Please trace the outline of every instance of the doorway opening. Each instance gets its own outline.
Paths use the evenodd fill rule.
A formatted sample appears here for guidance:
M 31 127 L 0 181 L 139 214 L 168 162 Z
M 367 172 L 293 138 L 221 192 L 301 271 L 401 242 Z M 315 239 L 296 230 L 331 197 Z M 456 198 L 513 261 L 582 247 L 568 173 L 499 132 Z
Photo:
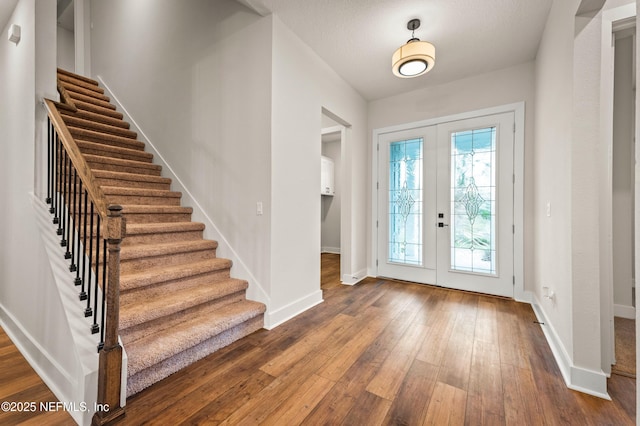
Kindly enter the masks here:
M 57 0 L 57 7 L 57 67 L 73 72 L 75 71 L 75 42 L 74 19 L 75 15 L 74 10 L 74 0 Z
M 635 175 L 635 121 L 636 71 L 635 62 L 636 34 L 635 17 L 618 21 L 613 24 L 614 53 L 613 100 L 612 171 L 612 253 L 614 353 L 611 373 L 636 378 L 636 349 L 635 320 L 636 316 L 635 291 L 635 246 L 633 236 L 635 232 L 634 215 L 635 197 L 634 193 Z

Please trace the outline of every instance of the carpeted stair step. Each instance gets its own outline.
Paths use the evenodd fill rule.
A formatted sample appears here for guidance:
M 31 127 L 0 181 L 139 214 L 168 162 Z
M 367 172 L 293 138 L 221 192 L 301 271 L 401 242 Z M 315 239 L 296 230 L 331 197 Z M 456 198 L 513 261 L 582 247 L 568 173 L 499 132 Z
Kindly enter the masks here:
M 107 134 L 129 139 L 137 140 L 137 133 L 120 126 L 114 126 L 110 124 L 96 122 L 93 120 L 88 119 L 71 115 L 62 115 L 63 119 L 71 131 L 71 127 L 76 128 L 94 131 L 100 134 Z M 144 146 L 145 143 L 141 142 Z
M 186 264 L 166 267 L 161 265 L 157 265 L 144 271 L 138 271 L 134 273 L 125 274 L 121 276 L 120 289 L 122 295 L 127 292 L 142 291 L 148 288 L 155 287 L 159 287 L 169 291 L 170 286 L 175 286 L 175 288 L 188 287 L 197 284 L 201 284 L 203 279 L 207 282 L 214 282 L 230 278 L 230 270 L 232 263 L 229 259 L 217 258 Z
M 97 183 L 102 186 L 115 186 L 131 188 L 142 188 L 168 191 L 170 189 L 171 179 L 158 176 L 147 175 L 135 173 L 117 172 L 113 171 L 93 169 L 93 174 Z
M 159 165 L 151 163 L 132 160 L 128 160 L 110 157 L 106 157 L 98 155 L 84 154 L 85 159 L 89 166 L 94 172 L 98 170 L 107 171 L 155 176 L 160 176 L 162 167 Z
M 103 186 L 102 189 L 110 204 L 125 204 L 132 205 L 136 204 L 147 205 L 168 205 L 179 206 L 181 201 L 182 193 L 180 192 L 141 188 L 134 188 L 107 186 Z
M 99 143 L 76 139 L 76 143 L 80 149 L 81 152 L 86 155 L 94 155 L 129 160 L 152 163 L 153 159 L 153 154 L 144 151 L 107 145 Z
M 125 274 L 147 269 L 160 265 L 167 267 L 216 258 L 216 254 L 217 242 L 209 240 L 194 240 L 157 244 L 142 244 L 122 247 L 120 257 L 121 262 L 120 269 L 121 274 Z
M 120 332 L 124 334 L 125 330 L 156 320 L 161 319 L 168 321 L 170 316 L 177 314 L 183 318 L 200 305 L 207 303 L 216 304 L 218 308 L 230 303 L 245 299 L 244 294 L 247 287 L 246 280 L 230 279 L 208 283 L 204 280 L 197 286 L 173 289 L 169 292 L 154 291 L 127 293 L 122 294 L 120 300 Z
M 122 214 L 126 216 L 127 223 L 147 223 L 170 222 L 181 222 L 190 221 L 193 209 L 189 207 L 171 206 L 156 206 L 134 205 L 123 205 Z
M 172 327 L 144 337 L 126 346 L 128 361 L 127 395 L 132 395 L 160 380 L 215 351 L 261 328 L 263 323 L 264 305 L 246 300 L 241 302 L 234 303 L 210 312 L 206 311 Z
M 88 77 L 77 74 L 74 73 L 61 68 L 57 68 L 57 74 L 60 78 L 60 76 L 65 76 L 76 81 L 80 81 L 85 83 L 91 85 L 98 87 L 99 83 L 95 80 Z
M 121 119 L 119 119 L 85 110 L 78 109 L 75 111 L 64 109 L 60 109 L 60 112 L 64 120 L 67 117 L 73 117 L 90 121 L 94 123 L 100 123 L 115 127 L 126 129 L 130 129 L 130 124 L 126 122 Z
M 77 92 L 67 91 L 68 94 L 72 99 L 75 103 L 76 100 L 85 103 L 94 105 L 100 107 L 104 109 L 111 110 L 115 111 L 116 109 L 115 105 L 111 104 L 110 102 L 99 99 L 92 96 L 87 96 Z
M 97 94 L 104 95 L 104 89 L 98 86 L 91 83 L 85 82 L 87 81 L 77 79 L 73 77 L 60 73 L 57 76 L 59 81 L 63 86 L 66 90 L 69 85 L 74 85 L 72 86 L 80 87 L 88 91 L 94 92 Z
M 62 82 L 62 86 L 70 95 L 73 93 L 81 95 L 88 97 L 108 103 L 110 103 L 110 98 L 102 93 L 97 92 L 93 90 L 68 82 Z
M 110 108 L 106 108 L 90 103 L 82 101 L 83 100 L 74 99 L 74 103 L 77 108 L 81 110 L 85 110 L 94 113 L 117 119 L 121 120 L 123 118 L 123 114 Z
M 166 243 L 172 241 L 180 241 L 197 240 L 202 239 L 205 226 L 203 223 L 193 222 L 176 222 L 172 223 L 154 223 L 132 224 L 127 224 L 126 237 L 122 242 L 122 246 L 141 244 Z
M 67 123 L 70 132 L 76 141 L 80 140 L 97 143 L 105 145 L 129 149 L 140 151 L 144 151 L 146 145 L 142 142 L 128 137 L 124 137 L 107 133 L 71 126 Z

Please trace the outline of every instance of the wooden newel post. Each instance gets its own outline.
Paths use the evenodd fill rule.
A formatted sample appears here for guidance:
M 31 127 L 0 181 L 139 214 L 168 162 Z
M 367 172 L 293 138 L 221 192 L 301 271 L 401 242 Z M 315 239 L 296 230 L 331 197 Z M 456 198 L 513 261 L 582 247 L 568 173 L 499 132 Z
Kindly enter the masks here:
M 119 317 L 119 288 L 120 244 L 125 235 L 125 218 L 121 215 L 122 207 L 118 205 L 111 205 L 108 209 L 108 216 L 105 226 L 105 235 L 108 247 L 108 282 L 105 290 L 106 292 L 105 337 L 104 346 L 100 351 L 99 358 L 97 409 L 92 419 L 92 425 L 104 425 L 125 414 L 124 408 L 120 404 L 122 363 L 122 349 L 118 341 Z

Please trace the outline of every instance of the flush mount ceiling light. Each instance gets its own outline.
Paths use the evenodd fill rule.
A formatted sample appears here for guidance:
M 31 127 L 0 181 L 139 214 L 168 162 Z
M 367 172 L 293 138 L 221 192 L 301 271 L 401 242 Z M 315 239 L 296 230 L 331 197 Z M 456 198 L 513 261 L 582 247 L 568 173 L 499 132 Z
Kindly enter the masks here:
M 407 24 L 407 28 L 412 31 L 412 38 L 408 40 L 406 44 L 397 49 L 392 56 L 392 70 L 395 75 L 402 78 L 406 78 L 417 77 L 430 71 L 433 67 L 435 63 L 435 47 L 430 43 L 425 41 L 421 41 L 414 36 L 414 32 L 420 25 L 420 19 L 412 19 Z

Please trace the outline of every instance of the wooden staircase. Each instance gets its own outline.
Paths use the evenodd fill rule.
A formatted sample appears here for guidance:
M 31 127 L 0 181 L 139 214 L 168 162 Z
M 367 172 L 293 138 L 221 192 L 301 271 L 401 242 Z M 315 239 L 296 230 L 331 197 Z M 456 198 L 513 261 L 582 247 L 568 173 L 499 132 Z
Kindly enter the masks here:
M 107 199 L 107 204 L 120 204 L 127 224 L 120 255 L 120 308 L 119 333 L 128 357 L 127 376 L 127 396 L 132 395 L 203 357 L 261 328 L 265 309 L 263 304 L 246 300 L 248 282 L 230 277 L 231 260 L 216 257 L 217 242 L 203 239 L 204 224 L 191 221 L 192 208 L 181 206 L 181 193 L 170 190 L 171 180 L 161 176 L 161 166 L 153 164 L 153 155 L 144 151 L 145 145 L 129 127 L 96 81 L 58 69 L 58 87 L 63 101 L 56 106 Z

